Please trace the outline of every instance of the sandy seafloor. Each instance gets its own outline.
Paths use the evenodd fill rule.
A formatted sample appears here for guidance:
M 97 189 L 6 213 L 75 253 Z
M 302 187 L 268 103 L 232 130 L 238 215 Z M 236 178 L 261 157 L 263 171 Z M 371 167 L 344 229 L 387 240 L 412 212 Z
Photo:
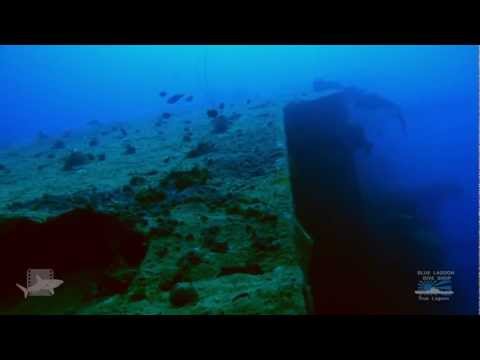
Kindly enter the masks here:
M 157 218 L 162 217 L 163 221 L 177 220 L 174 233 L 151 235 L 146 255 L 138 269 L 122 269 L 135 275 L 126 292 L 102 297 L 81 297 L 75 284 L 65 283 L 49 301 L 49 305 L 42 304 L 40 298 L 20 303 L 9 313 L 110 314 L 302 314 L 306 312 L 303 294 L 303 276 L 298 262 L 293 239 L 293 217 L 282 110 L 287 100 L 278 100 L 274 102 L 245 104 L 225 104 L 224 115 L 241 114 L 224 134 L 212 134 L 212 119 L 207 117 L 205 109 L 197 112 L 184 112 L 172 105 L 172 117 L 159 126 L 155 125 L 157 118 L 118 123 L 105 121 L 74 131 L 67 137 L 54 137 L 37 141 L 31 145 L 0 151 L 0 162 L 11 172 L 0 172 L 0 216 L 24 216 L 41 221 L 69 210 L 76 194 L 109 193 L 121 189 L 136 175 L 144 178 L 145 184 L 131 186 L 134 194 L 121 200 L 99 201 L 94 205 L 98 210 L 112 213 L 128 211 L 142 220 L 136 228 L 148 235 L 157 225 Z M 135 194 L 150 186 L 154 187 L 173 170 L 189 170 L 196 166 L 209 171 L 207 184 L 185 190 L 192 200 L 173 204 L 168 214 L 160 213 L 156 207 L 131 206 Z M 178 272 L 179 264 L 186 254 L 193 254 L 202 260 L 188 264 L 185 277 L 198 293 L 198 300 L 184 306 L 172 306 L 169 292 L 160 285 Z M 72 171 L 63 171 L 63 158 L 74 149 L 96 155 L 103 153 L 107 156 L 104 161 L 95 160 Z M 215 251 L 205 246 L 204 230 L 214 226 L 220 227 L 218 241 L 229 244 L 226 251 Z M 222 267 L 252 265 L 262 270 L 258 274 L 238 273 L 219 276 Z M 187 159 L 186 154 L 202 141 L 215 145 L 212 152 Z M 232 209 L 253 209 L 277 218 L 275 222 L 233 211 Z M 266 246 L 255 246 L 249 234 L 253 230 L 261 239 L 268 239 Z M 52 149 L 52 145 L 58 138 L 65 142 L 66 149 Z M 124 154 L 126 142 L 136 147 L 136 154 Z M 112 131 L 113 126 L 125 128 L 127 135 L 124 139 L 118 130 Z M 99 145 L 91 147 L 88 142 L 95 137 Z M 185 133 L 191 133 L 191 141 L 183 141 Z M 57 200 L 65 199 L 65 209 Z M 210 202 L 212 195 L 217 201 Z

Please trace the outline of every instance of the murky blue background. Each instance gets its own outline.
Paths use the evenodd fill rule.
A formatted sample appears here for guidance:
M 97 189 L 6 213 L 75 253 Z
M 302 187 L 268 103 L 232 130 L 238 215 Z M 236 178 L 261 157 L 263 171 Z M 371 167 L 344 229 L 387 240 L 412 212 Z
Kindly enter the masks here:
M 0 147 L 14 146 L 32 141 L 40 130 L 52 136 L 65 130 L 84 126 L 89 121 L 133 121 L 153 116 L 168 108 L 157 94 L 164 89 L 169 93 L 194 94 L 194 102 L 180 105 L 184 111 L 203 108 L 221 102 L 243 102 L 248 98 L 259 100 L 294 94 L 311 89 L 312 80 L 319 77 L 349 85 L 354 85 L 382 95 L 400 105 L 406 118 L 408 131 L 405 135 L 398 129 L 390 128 L 379 134 L 372 132 L 375 145 L 370 176 L 378 175 L 394 186 L 413 189 L 419 186 L 442 183 L 455 184 L 462 188 L 462 195 L 450 197 L 432 211 L 432 216 L 448 254 L 449 267 L 457 269 L 456 285 L 476 289 L 478 282 L 477 175 L 478 95 L 478 51 L 476 46 L 0 46 Z M 472 290 L 471 297 L 479 297 L 476 291 Z

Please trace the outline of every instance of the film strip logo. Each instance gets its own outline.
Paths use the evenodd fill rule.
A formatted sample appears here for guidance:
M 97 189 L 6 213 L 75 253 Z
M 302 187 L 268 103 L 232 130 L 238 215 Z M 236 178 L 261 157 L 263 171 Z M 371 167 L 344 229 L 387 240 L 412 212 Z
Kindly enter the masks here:
M 27 269 L 27 289 L 35 289 L 34 286 L 37 282 L 37 276 L 44 280 L 54 280 L 54 273 L 53 269 Z M 39 289 L 37 290 L 33 290 L 29 291 L 29 296 L 52 296 L 52 293 L 46 289 Z

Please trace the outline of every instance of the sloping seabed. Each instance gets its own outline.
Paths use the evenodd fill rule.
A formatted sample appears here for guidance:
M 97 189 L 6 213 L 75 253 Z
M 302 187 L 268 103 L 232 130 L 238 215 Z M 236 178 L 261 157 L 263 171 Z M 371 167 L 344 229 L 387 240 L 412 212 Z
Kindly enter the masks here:
M 1 313 L 102 314 L 301 314 L 306 312 L 303 294 L 303 280 L 293 241 L 293 214 L 282 120 L 284 103 L 279 101 L 252 105 L 233 105 L 213 120 L 204 112 L 194 112 L 127 123 L 91 123 L 88 129 L 67 133 L 57 138 L 41 138 L 34 144 L 0 153 L 0 161 L 9 171 L 0 172 L 0 210 L 3 226 L 12 218 L 26 218 L 42 223 L 65 213 L 84 227 L 89 223 L 75 218 L 75 209 L 81 208 L 96 220 L 95 214 L 112 215 L 126 226 L 146 238 L 145 256 L 136 266 L 121 260 L 100 267 L 77 269 L 69 274 L 56 271 L 56 277 L 64 279 L 65 283 L 49 301 L 47 307 L 35 297 L 24 300 L 17 288 L 18 301 L 2 305 Z M 87 256 L 80 237 L 66 234 L 64 240 L 70 249 L 79 249 L 78 256 Z M 107 250 L 118 251 L 117 239 L 109 239 Z M 23 274 L 15 278 L 18 283 L 25 283 Z M 92 232 L 102 227 L 90 225 Z M 52 263 L 44 266 L 55 269 L 56 265 Z M 98 237 L 113 233 L 104 232 Z

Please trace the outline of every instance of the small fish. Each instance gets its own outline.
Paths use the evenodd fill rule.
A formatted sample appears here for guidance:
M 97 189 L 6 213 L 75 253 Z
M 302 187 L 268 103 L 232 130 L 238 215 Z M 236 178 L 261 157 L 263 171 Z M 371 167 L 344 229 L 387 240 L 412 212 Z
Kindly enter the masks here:
M 225 105 L 224 105 L 223 101 L 221 104 L 220 102 L 219 109 L 223 110 Z
M 122 137 L 126 137 L 127 135 L 127 133 L 125 129 L 124 128 L 120 128 L 120 130 Z
M 153 176 L 158 174 L 159 172 L 156 170 L 151 170 L 149 171 L 144 173 L 145 176 Z
M 168 94 L 164 91 L 161 91 L 159 94 L 160 97 L 164 97 Z
M 92 138 L 89 142 L 89 146 L 92 147 L 98 146 L 99 144 L 99 142 L 97 138 Z
M 166 112 L 162 114 L 162 118 L 165 119 L 169 119 L 172 115 L 171 113 Z
M 92 120 L 88 122 L 87 125 L 92 126 L 98 126 L 102 124 L 97 120 Z
M 171 96 L 167 101 L 168 104 L 173 104 L 179 101 L 184 95 L 182 94 L 178 94 Z
M 187 102 L 191 102 L 193 100 L 193 96 L 189 96 L 184 100 Z
M 61 140 L 57 140 L 57 142 L 56 140 L 52 146 L 52 149 L 64 149 L 66 147 L 64 142 Z
M 43 140 L 48 139 L 48 134 L 47 136 L 44 132 L 40 131 L 39 133 L 38 131 L 37 137 L 39 140 Z
M 249 99 L 245 102 L 248 104 L 252 103 L 251 102 L 251 100 Z
M 239 113 L 235 113 L 233 114 L 229 117 L 230 122 L 231 121 L 234 121 L 238 119 L 243 115 Z
M 216 118 L 218 115 L 218 111 L 214 109 L 211 109 L 207 111 L 207 116 L 210 118 Z
M 136 153 L 136 149 L 133 145 L 129 144 L 126 144 L 125 147 L 124 155 L 129 155 L 134 154 Z

